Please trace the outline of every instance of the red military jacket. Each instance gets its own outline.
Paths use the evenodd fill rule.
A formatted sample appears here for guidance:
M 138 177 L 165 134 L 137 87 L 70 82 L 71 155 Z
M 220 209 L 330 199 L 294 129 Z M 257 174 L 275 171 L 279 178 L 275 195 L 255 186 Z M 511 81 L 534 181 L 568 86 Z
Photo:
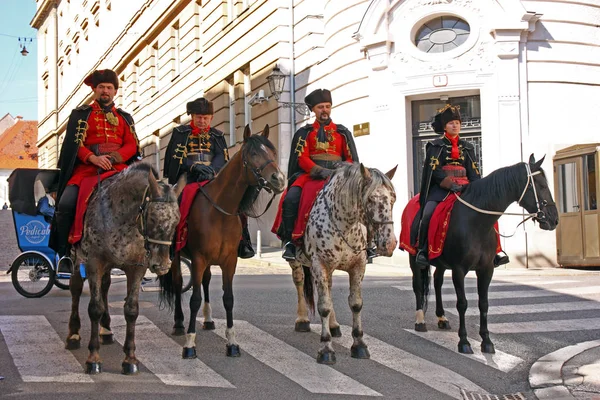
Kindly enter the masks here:
M 80 185 L 83 178 L 96 175 L 99 167 L 88 162 L 91 155 L 110 155 L 113 159 L 113 169 L 120 171 L 128 166 L 124 163 L 137 153 L 137 141 L 131 126 L 117 111 L 114 105 L 108 114 L 103 111 L 98 102 L 94 101 L 91 105 L 92 109 L 87 120 L 83 125 L 87 129 L 84 129 L 76 135 L 76 139 L 79 143 L 77 157 L 81 162 L 76 164 L 72 175 L 67 185 Z

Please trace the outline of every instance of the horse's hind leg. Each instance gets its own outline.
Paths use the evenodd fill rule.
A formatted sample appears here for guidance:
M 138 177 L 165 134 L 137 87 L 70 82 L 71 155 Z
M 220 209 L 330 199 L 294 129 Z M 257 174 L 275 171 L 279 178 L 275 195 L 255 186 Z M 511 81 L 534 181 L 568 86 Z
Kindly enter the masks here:
M 445 312 L 443 307 L 442 290 L 445 269 L 437 267 L 434 273 L 434 284 L 436 300 L 436 315 L 438 319 L 438 328 L 441 329 L 447 330 L 451 329 L 450 324 L 448 320 L 445 316 Z
M 477 270 L 477 278 L 478 296 L 480 316 L 480 335 L 482 339 L 481 348 L 482 353 L 495 353 L 495 349 L 493 344 L 489 337 L 489 333 L 487 325 L 488 303 L 488 292 L 494 270 L 493 265 L 488 268 L 483 270 Z
M 205 330 L 215 330 L 215 324 L 212 317 L 212 309 L 210 304 L 209 293 L 209 288 L 212 275 L 211 271 L 210 266 L 207 266 L 203 275 L 202 285 L 204 296 L 203 314 L 204 320 L 202 328 Z
M 416 301 L 416 312 L 415 331 L 422 332 L 427 332 L 427 329 L 425 319 L 426 297 L 428 292 L 430 267 L 426 269 L 422 269 L 415 265 L 415 256 L 410 255 L 409 258 L 409 262 L 412 273 L 412 286 Z
M 69 288 L 72 298 L 71 314 L 69 320 L 69 332 L 66 341 L 65 348 L 69 350 L 79 349 L 81 340 L 80 333 L 80 329 L 81 325 L 79 313 L 79 306 L 81 295 L 83 288 L 83 280 L 80 273 L 79 268 L 75 268 L 71 276 Z
M 105 305 L 105 310 L 101 318 L 100 323 L 100 341 L 102 345 L 108 345 L 114 343 L 114 337 L 110 327 L 111 321 L 108 304 L 108 294 L 111 283 L 110 269 L 108 269 L 107 273 L 104 274 L 102 278 L 102 284 L 101 289 L 103 301 Z
M 292 276 L 297 292 L 297 317 L 295 323 L 295 331 L 300 332 L 310 332 L 310 322 L 306 305 L 306 299 L 304 294 L 305 276 L 303 267 L 300 263 L 293 261 L 289 263 L 292 270 Z
M 332 302 L 331 312 L 329 316 L 329 324 L 330 332 L 332 337 L 341 337 L 342 335 L 340 325 L 337 321 L 335 311 L 335 307 L 334 309 L 333 304 Z M 332 285 L 332 279 L 329 279 L 328 284 L 329 293 L 331 293 Z
M 123 349 L 125 357 L 122 363 L 122 374 L 129 375 L 137 374 L 139 372 L 138 365 L 138 361 L 135 355 L 135 327 L 139 312 L 139 295 L 142 279 L 145 273 L 145 268 L 130 266 L 125 269 L 127 280 L 127 295 L 124 306 L 124 315 L 126 322 L 126 335 Z
M 171 272 L 172 286 L 174 291 L 175 297 L 174 322 L 172 333 L 175 336 L 181 336 L 185 334 L 184 315 L 182 308 L 181 293 L 182 295 L 182 287 L 183 283 L 180 265 L 180 254 L 178 251 L 174 257 L 171 264 Z
M 363 302 L 361 292 L 361 284 L 364 275 L 365 265 L 362 266 L 350 269 L 349 272 L 349 279 L 350 293 L 348 299 L 349 305 L 353 315 L 353 328 L 352 330 L 353 344 L 351 348 L 351 355 L 353 358 L 366 359 L 371 358 L 367 346 L 363 340 L 363 332 L 361 318 L 361 313 Z
M 329 282 L 332 278 L 331 274 L 326 269 L 319 261 L 313 259 L 313 265 L 311 269 L 313 276 L 313 278 L 316 283 L 318 294 L 318 310 L 321 318 L 322 328 L 320 340 L 322 344 L 322 348 L 318 351 L 317 362 L 324 364 L 335 364 L 336 361 L 335 352 L 332 346 L 331 339 L 331 335 L 329 327 L 329 316 L 333 309 L 329 286 Z
M 90 320 L 91 329 L 89 345 L 88 344 L 89 354 L 86 363 L 86 373 L 91 374 L 99 374 L 102 370 L 102 361 L 99 354 L 100 343 L 99 340 L 99 321 L 104 313 L 106 305 L 104 304 L 101 293 L 101 286 L 104 269 L 100 261 L 91 257 L 87 264 L 86 269 L 90 293 L 90 300 L 88 308 L 88 313 Z
M 467 302 L 464 285 L 465 272 L 457 268 L 452 270 L 452 276 L 457 298 L 457 308 L 459 315 L 460 324 L 458 333 L 459 337 L 458 352 L 466 354 L 473 354 L 471 346 L 468 340 L 466 327 L 465 316 L 468 304 Z
M 224 308 L 226 312 L 227 326 L 226 332 L 227 344 L 227 356 L 232 357 L 238 357 L 241 355 L 240 351 L 240 347 L 236 340 L 235 331 L 233 324 L 233 308 L 234 304 L 233 287 L 233 279 L 235 272 L 237 261 L 237 254 L 232 255 L 221 266 L 222 271 L 223 287 L 224 292 L 223 297 Z

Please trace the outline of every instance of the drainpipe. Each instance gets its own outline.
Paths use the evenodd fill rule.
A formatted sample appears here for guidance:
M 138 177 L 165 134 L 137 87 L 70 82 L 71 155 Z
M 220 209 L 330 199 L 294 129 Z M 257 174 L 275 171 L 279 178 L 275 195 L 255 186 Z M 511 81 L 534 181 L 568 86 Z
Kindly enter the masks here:
M 296 130 L 295 91 L 295 54 L 294 31 L 294 0 L 289 0 L 290 16 L 290 74 L 289 78 L 290 84 L 290 100 L 291 104 L 290 113 L 290 119 L 291 133 L 292 138 Z

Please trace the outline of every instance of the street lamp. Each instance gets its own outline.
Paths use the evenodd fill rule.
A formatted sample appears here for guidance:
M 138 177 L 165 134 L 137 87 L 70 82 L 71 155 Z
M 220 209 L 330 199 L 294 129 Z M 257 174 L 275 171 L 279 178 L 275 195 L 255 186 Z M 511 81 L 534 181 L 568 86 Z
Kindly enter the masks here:
M 310 110 L 306 104 L 302 103 L 296 103 L 286 102 L 280 101 L 280 96 L 283 91 L 285 83 L 286 75 L 276 66 L 271 73 L 271 74 L 266 77 L 271 93 L 278 103 L 285 108 L 294 108 L 300 115 L 310 116 Z
M 29 53 L 25 46 L 23 46 L 22 50 L 20 52 L 22 56 L 27 56 Z

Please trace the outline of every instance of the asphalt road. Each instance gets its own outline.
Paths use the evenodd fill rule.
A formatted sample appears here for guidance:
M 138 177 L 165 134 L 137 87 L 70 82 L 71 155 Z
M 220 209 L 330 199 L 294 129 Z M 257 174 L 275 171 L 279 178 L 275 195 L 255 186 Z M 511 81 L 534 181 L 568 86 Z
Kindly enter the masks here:
M 351 342 L 349 328 L 344 328 L 344 337 L 335 341 L 337 364 L 333 366 L 318 365 L 315 360 L 319 344 L 319 333 L 298 333 L 294 331 L 296 296 L 290 275 L 281 270 L 248 266 L 240 270 L 234 281 L 235 304 L 234 317 L 242 355 L 239 359 L 225 356 L 224 317 L 220 276 L 215 273 L 211 287 L 212 303 L 217 331 L 202 331 L 198 322 L 197 360 L 182 360 L 180 354 L 186 338 L 170 336 L 173 315 L 158 307 L 157 293 L 150 288 L 141 294 L 137 336 L 137 355 L 140 361 L 140 373 L 135 376 L 120 375 L 123 354 L 119 343 L 102 347 L 103 373 L 92 377 L 84 374 L 89 326 L 87 315 L 87 292 L 82 299 L 82 348 L 74 351 L 64 350 L 70 307 L 70 293 L 56 288 L 40 300 L 20 297 L 5 277 L 0 279 L 0 376 L 0 397 L 24 399 L 35 398 L 116 398 L 143 399 L 160 397 L 179 398 L 244 399 L 299 398 L 304 399 L 378 397 L 394 399 L 453 399 L 472 398 L 470 393 L 478 393 L 489 399 L 493 395 L 513 395 L 505 398 L 535 398 L 527 380 L 532 364 L 542 356 L 569 345 L 600 338 L 600 273 L 572 274 L 553 271 L 549 273 L 497 273 L 490 296 L 489 330 L 497 352 L 494 356 L 478 355 L 478 314 L 473 275 L 469 275 L 469 292 L 468 334 L 476 354 L 467 356 L 456 353 L 458 323 L 451 280 L 447 279 L 445 290 L 445 308 L 453 330 L 441 333 L 436 326 L 433 296 L 426 319 L 430 332 L 418 335 L 414 330 L 414 300 L 408 276 L 366 276 L 363 286 L 363 324 L 366 342 L 371 352 L 371 360 L 352 359 L 348 347 Z M 122 306 L 125 290 L 124 277 L 114 277 L 109 300 L 116 340 L 120 342 L 123 330 Z M 335 276 L 333 295 L 338 321 L 344 326 L 351 326 L 351 314 L 347 304 L 348 286 L 346 276 Z M 186 296 L 184 312 L 189 315 Z M 320 323 L 315 315 L 313 323 Z

